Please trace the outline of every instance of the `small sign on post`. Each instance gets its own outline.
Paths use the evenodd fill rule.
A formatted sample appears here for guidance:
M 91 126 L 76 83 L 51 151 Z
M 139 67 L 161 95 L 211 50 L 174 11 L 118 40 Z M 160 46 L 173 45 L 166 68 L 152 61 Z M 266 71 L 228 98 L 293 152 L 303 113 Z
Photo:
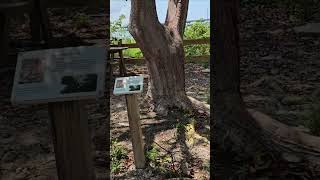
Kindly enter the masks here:
M 114 88 L 114 94 L 117 95 L 125 95 L 126 97 L 127 109 L 128 113 L 128 117 L 132 141 L 134 155 L 135 165 L 137 169 L 140 169 L 145 168 L 146 162 L 145 158 L 143 141 L 142 136 L 142 132 L 140 124 L 140 118 L 138 102 L 136 94 L 142 92 L 143 88 L 143 77 L 141 76 L 133 76 L 129 77 L 124 77 L 116 78 Z
M 19 54 L 17 63 L 11 100 L 13 104 L 37 104 L 48 103 L 51 122 L 56 162 L 59 180 L 94 180 L 95 176 L 92 162 L 91 149 L 88 127 L 88 122 L 84 100 L 93 98 L 102 97 L 104 93 L 105 66 L 106 52 L 105 48 L 101 47 L 89 46 L 91 47 L 77 47 L 57 49 L 53 49 L 25 52 Z

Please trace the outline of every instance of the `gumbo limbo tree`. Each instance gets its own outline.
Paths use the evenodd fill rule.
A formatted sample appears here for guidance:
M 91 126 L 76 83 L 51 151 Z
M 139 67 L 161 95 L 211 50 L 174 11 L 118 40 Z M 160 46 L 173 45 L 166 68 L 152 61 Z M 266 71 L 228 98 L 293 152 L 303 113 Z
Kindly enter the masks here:
M 148 68 L 150 77 L 150 86 L 149 84 L 148 94 L 152 99 L 156 111 L 161 114 L 166 114 L 168 107 L 174 106 L 186 109 L 197 102 L 193 99 L 188 98 L 185 91 L 185 70 L 184 66 L 185 62 L 185 54 L 183 46 L 183 37 L 187 16 L 189 0 L 168 0 L 168 8 L 164 25 L 159 22 L 156 10 L 156 4 L 155 0 L 131 0 L 131 10 L 129 27 L 129 31 L 135 40 L 142 52 L 146 60 L 146 64 Z
M 288 126 L 275 120 L 260 112 L 250 109 L 246 109 L 245 104 L 241 96 L 240 89 L 240 64 L 239 31 L 239 0 L 213 0 L 214 22 L 214 50 L 213 54 L 214 84 L 213 94 L 214 112 L 214 138 L 215 144 L 224 145 L 223 147 L 228 147 L 247 157 L 249 157 L 257 152 L 267 152 L 271 157 L 275 157 L 289 161 L 300 162 L 305 160 L 310 163 L 316 165 L 320 165 L 320 137 L 313 136 L 298 128 Z

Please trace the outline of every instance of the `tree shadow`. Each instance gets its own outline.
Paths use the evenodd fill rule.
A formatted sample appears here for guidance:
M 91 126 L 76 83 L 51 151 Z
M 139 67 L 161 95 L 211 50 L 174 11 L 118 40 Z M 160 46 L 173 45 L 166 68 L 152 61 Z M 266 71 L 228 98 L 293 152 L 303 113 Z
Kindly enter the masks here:
M 153 148 L 154 143 L 159 146 L 160 142 L 155 141 L 157 135 L 162 132 L 173 129 L 177 128 L 177 132 L 175 137 L 172 137 L 176 140 L 172 143 L 166 143 L 169 147 L 166 151 L 171 153 L 174 157 L 175 155 L 173 151 L 178 147 L 180 147 L 181 155 L 181 160 L 174 162 L 179 164 L 181 166 L 175 169 L 164 175 L 172 177 L 187 177 L 192 178 L 193 172 L 193 166 L 197 166 L 195 163 L 199 164 L 203 164 L 202 160 L 194 156 L 190 153 L 190 149 L 186 143 L 187 139 L 186 134 L 187 129 L 186 128 L 189 123 L 190 123 L 186 117 L 182 116 L 179 112 L 177 113 L 174 112 L 173 114 L 169 114 L 167 117 L 163 117 L 157 116 L 151 119 L 155 123 L 142 124 L 142 128 L 143 134 L 145 138 L 145 152 L 146 152 Z M 130 130 L 128 129 L 120 135 L 117 139 L 119 141 L 127 141 L 130 136 Z M 159 119 L 164 120 L 161 122 L 155 119 Z

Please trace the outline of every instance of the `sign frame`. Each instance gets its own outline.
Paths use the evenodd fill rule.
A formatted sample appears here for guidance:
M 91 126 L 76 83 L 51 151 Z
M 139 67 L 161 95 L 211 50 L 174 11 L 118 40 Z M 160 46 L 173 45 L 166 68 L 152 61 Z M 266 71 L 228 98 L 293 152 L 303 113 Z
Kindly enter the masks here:
M 105 70 L 107 53 L 105 47 L 95 45 L 93 46 L 86 46 L 70 47 L 54 49 L 50 49 L 31 51 L 22 52 L 18 54 L 16 69 L 14 78 L 14 82 L 11 95 L 11 101 L 13 105 L 24 104 L 40 104 L 54 102 L 95 99 L 104 96 L 105 86 Z M 89 70 L 81 69 L 74 69 L 72 66 L 76 67 L 77 63 L 84 60 L 76 58 L 85 56 L 84 58 L 88 58 L 92 60 Z M 69 87 L 69 92 L 65 91 L 66 87 L 71 85 L 62 81 L 66 78 L 70 83 L 70 79 L 80 84 L 75 92 L 71 92 Z M 24 73 L 29 73 L 31 77 L 41 74 L 42 78 L 25 78 Z M 63 69 L 63 66 L 68 63 L 71 64 L 69 68 Z M 27 64 L 28 59 L 31 63 L 31 60 L 35 61 L 34 65 Z M 17 92 L 24 91 L 29 92 L 24 95 Z M 81 91 L 81 87 L 86 87 L 86 91 Z M 90 84 L 92 90 L 88 89 L 88 84 Z M 33 76 L 35 69 L 39 69 Z M 96 87 L 92 86 L 94 81 Z M 41 61 L 40 66 L 37 60 Z M 24 66 L 31 66 L 24 69 Z M 74 55 L 73 52 L 79 52 Z M 93 51 L 92 55 L 89 51 Z M 57 66 L 61 66 L 59 70 Z M 58 63 L 58 58 L 60 58 Z

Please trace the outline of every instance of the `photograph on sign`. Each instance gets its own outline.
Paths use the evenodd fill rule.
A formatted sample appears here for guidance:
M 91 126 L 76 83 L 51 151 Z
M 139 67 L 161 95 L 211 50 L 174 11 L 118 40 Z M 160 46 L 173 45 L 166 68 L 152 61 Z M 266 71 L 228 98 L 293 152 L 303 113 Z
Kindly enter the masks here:
M 114 89 L 114 93 L 115 95 L 128 94 L 141 93 L 143 89 L 143 76 L 131 76 L 129 77 L 122 77 L 116 78 L 115 83 Z
M 43 82 L 44 78 L 43 63 L 41 59 L 33 58 L 35 59 L 26 59 L 26 60 L 22 62 L 22 66 L 21 68 L 20 75 L 19 84 L 38 83 L 39 83 Z
M 70 47 L 66 48 L 31 51 L 19 53 L 17 62 L 14 82 L 11 100 L 13 104 L 32 104 L 83 99 L 93 99 L 104 95 L 104 87 L 106 50 L 104 47 L 92 46 L 81 46 L 79 47 Z
M 66 86 L 64 88 L 61 92 L 63 94 L 71 93 L 86 92 L 94 91 L 96 90 L 97 82 L 97 75 L 95 74 L 85 74 L 87 75 L 69 76 L 63 76 L 61 80 L 61 83 Z

